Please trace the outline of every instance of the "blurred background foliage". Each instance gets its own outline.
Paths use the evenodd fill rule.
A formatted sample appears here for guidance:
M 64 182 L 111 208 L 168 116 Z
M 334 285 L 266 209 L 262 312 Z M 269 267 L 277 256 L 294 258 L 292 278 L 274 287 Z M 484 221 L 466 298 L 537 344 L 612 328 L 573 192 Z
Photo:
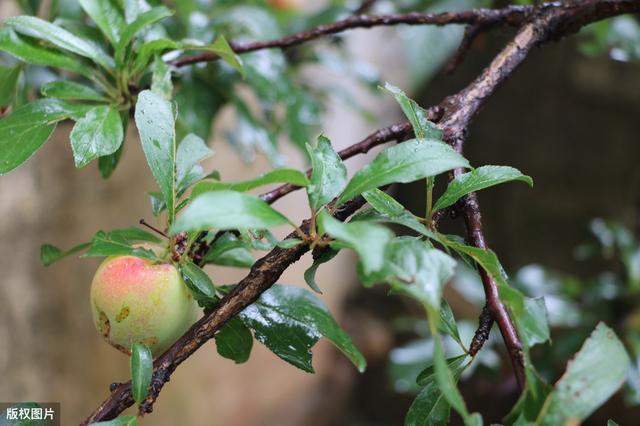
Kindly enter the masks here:
M 511 273 L 512 283 L 531 297 L 545 297 L 553 341 L 533 348 L 533 362 L 549 382 L 556 381 L 571 356 L 599 320 L 614 327 L 633 357 L 634 367 L 622 392 L 599 411 L 587 424 L 603 424 L 607 418 L 615 418 L 620 425 L 634 424 L 640 416 L 640 230 L 639 175 L 637 169 L 640 102 L 640 26 L 638 17 L 624 16 L 588 26 L 571 41 L 539 50 L 497 95 L 472 127 L 467 155 L 475 163 L 512 164 L 536 179 L 534 192 L 509 187 L 481 196 L 489 240 Z M 242 55 L 246 78 L 221 61 L 181 68 L 175 72 L 176 99 L 179 109 L 178 138 L 191 131 L 210 141 L 215 129 L 246 163 L 264 155 L 274 167 L 286 164 L 292 154 L 282 146 L 288 144 L 301 148 L 319 133 L 331 99 L 357 112 L 373 130 L 398 119 L 399 114 L 370 107 L 371 97 L 381 97 L 377 86 L 400 68 L 403 87 L 426 106 L 434 104 L 471 81 L 513 32 L 501 29 L 477 38 L 466 61 L 451 78 L 440 72 L 458 46 L 464 28 L 457 26 L 442 28 L 401 26 L 393 30 L 401 62 L 392 64 L 370 59 L 375 56 L 360 53 L 377 49 L 361 35 L 349 46 L 349 32 L 283 51 L 268 50 Z M 346 424 L 379 425 L 398 424 L 417 389 L 414 378 L 429 363 L 432 344 L 421 310 L 400 298 L 387 298 L 382 289 L 365 290 L 353 285 L 341 307 L 372 365 L 366 375 L 351 378 L 347 393 L 335 391 L 343 399 L 324 420 L 305 424 Z M 362 5 L 360 1 L 175 0 L 162 2 L 149 0 L 148 4 L 162 3 L 177 11 L 173 17 L 158 24 L 144 36 L 147 41 L 167 36 L 207 45 L 220 34 L 237 42 L 273 39 L 352 15 Z M 518 397 L 499 335 L 494 332 L 473 367 L 463 378 L 460 386 L 472 410 L 478 409 L 497 422 Z M 459 322 L 463 341 L 471 340 L 484 299 L 476 272 L 461 266 L 447 294 Z M 94 26 L 76 24 L 83 13 L 75 0 L 18 0 L 22 13 L 42 16 L 104 45 L 105 41 Z M 13 97 L 0 97 L 1 106 L 15 108 L 38 94 L 40 85 L 61 78 L 48 68 L 20 66 L 8 55 L 0 54 L 2 78 L 18 78 L 21 90 Z M 531 1 L 450 0 L 373 1 L 366 13 L 451 10 L 535 3 Z M 423 204 L 410 185 L 396 195 L 417 210 Z M 322 79 L 326 71 L 339 78 Z M 460 224 L 452 222 L 444 226 L 459 229 Z M 232 120 L 220 112 L 231 109 Z M 294 155 L 305 156 L 303 148 Z

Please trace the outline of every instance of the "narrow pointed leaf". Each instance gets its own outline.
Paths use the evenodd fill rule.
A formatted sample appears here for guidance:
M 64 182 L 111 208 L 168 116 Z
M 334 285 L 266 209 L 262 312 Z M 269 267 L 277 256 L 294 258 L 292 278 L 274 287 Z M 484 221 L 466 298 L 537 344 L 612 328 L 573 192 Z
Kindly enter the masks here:
M 55 67 L 74 72 L 89 78 L 96 72 L 77 58 L 73 58 L 57 50 L 42 46 L 32 39 L 20 36 L 9 27 L 0 28 L 0 50 L 5 51 L 27 63 L 38 65 Z
M 229 44 L 224 36 L 220 35 L 216 39 L 212 45 L 208 46 L 208 50 L 210 50 L 238 71 L 239 71 L 244 78 L 245 72 L 242 62 L 241 58 L 235 53 Z
M 312 168 L 312 172 L 310 180 L 310 184 L 307 189 L 310 205 L 312 209 L 316 210 L 327 204 L 340 194 L 345 188 L 347 181 L 347 170 L 341 159 L 334 150 L 329 139 L 322 135 L 318 139 L 317 147 L 313 148 L 308 145 L 306 147 L 311 160 Z
M 153 361 L 151 351 L 146 345 L 139 343 L 134 343 L 131 348 L 131 389 L 133 398 L 137 403 L 141 403 L 147 396 L 152 377 L 153 369 Z
M 41 246 L 40 259 L 44 266 L 48 266 L 57 261 L 63 258 L 74 254 L 82 251 L 90 247 L 91 243 L 83 243 L 78 245 L 77 245 L 67 251 L 63 251 L 57 247 L 49 244 L 45 244 Z
M 122 143 L 124 136 L 124 132 L 122 122 L 118 111 L 115 106 L 98 106 L 89 110 L 83 118 L 77 121 L 70 135 L 71 144 L 74 156 L 74 160 L 76 167 L 83 167 L 91 161 L 99 157 L 109 155 L 115 153 L 119 148 Z
M 275 183 L 289 183 L 294 185 L 303 187 L 308 185 L 309 181 L 306 175 L 298 170 L 285 168 L 281 168 L 270 171 L 250 180 L 235 182 L 223 182 L 207 180 L 200 182 L 194 186 L 191 196 L 194 198 L 201 194 L 211 191 L 226 189 L 242 192 L 248 191 L 255 188 Z
M 622 343 L 611 329 L 601 322 L 585 342 L 580 350 L 569 363 L 565 373 L 555 385 L 554 389 L 548 397 L 535 425 L 546 426 L 572 424 L 579 424 L 613 395 L 624 383 L 630 364 L 629 358 Z
M 528 176 L 524 175 L 518 170 L 514 168 L 505 166 L 483 166 L 458 176 L 450 182 L 445 192 L 434 205 L 434 211 L 448 207 L 454 204 L 465 195 L 483 189 L 503 183 L 516 180 L 524 182 L 533 187 L 533 180 Z
M 99 102 L 108 102 L 109 100 L 107 96 L 86 85 L 85 85 L 71 81 L 58 80 L 44 84 L 41 88 L 41 92 L 43 96 L 48 97 L 69 100 L 83 100 Z
M 108 69 L 112 69 L 114 65 L 113 59 L 106 54 L 97 46 L 91 42 L 87 41 L 56 25 L 32 16 L 18 16 L 5 19 L 5 24 L 20 33 L 47 41 L 62 49 L 88 58 Z
M 415 101 L 411 99 L 399 88 L 388 83 L 385 83 L 384 89 L 393 95 L 396 100 L 401 107 L 405 115 L 412 125 L 416 138 L 436 139 L 441 141 L 442 135 L 442 131 L 433 123 L 428 120 L 426 111 L 418 105 Z
M 137 16 L 137 18 L 123 29 L 121 36 L 115 45 L 116 47 L 116 61 L 121 64 L 124 59 L 124 55 L 127 47 L 137 34 L 146 28 L 172 15 L 174 13 L 162 5 L 151 9 Z
M 419 393 L 412 403 L 405 418 L 404 426 L 438 426 L 448 424 L 450 415 L 450 406 L 447 400 L 442 393 L 435 378 L 433 366 L 422 372 L 418 379 L 418 383 L 424 387 Z M 463 370 L 463 363 L 467 356 L 465 355 L 446 360 L 454 374 L 454 379 L 458 379 Z
M 196 301 L 210 302 L 216 300 L 216 295 L 215 286 L 205 271 L 204 271 L 198 266 L 191 262 L 188 262 L 180 266 L 180 271 L 183 279 Z
M 116 232 L 108 233 L 99 230 L 92 239 L 90 249 L 81 257 L 89 257 L 96 256 L 101 257 L 105 256 L 126 255 L 130 255 L 155 261 L 159 260 L 155 253 L 150 250 L 140 247 L 134 247 L 134 238 L 127 238 L 128 235 Z
M 176 170 L 175 166 L 176 156 L 175 125 L 173 111 L 170 102 L 152 91 L 146 90 L 139 94 L 135 112 L 135 119 L 144 153 L 153 175 L 158 185 L 169 214 L 169 223 L 173 222 L 175 211 L 176 189 L 175 184 Z
M 200 180 L 204 175 L 202 167 L 198 166 L 199 162 L 213 155 L 214 151 L 210 149 L 200 137 L 194 134 L 188 134 L 178 145 L 176 157 L 176 171 L 177 191 L 180 193 L 188 188 L 190 184 L 194 181 Z
M 161 96 L 167 100 L 171 100 L 173 96 L 173 88 L 171 70 L 169 66 L 157 54 L 153 66 L 151 91 Z
M 437 140 L 425 139 L 414 139 L 391 147 L 384 150 L 371 162 L 355 174 L 338 200 L 338 205 L 366 191 L 392 183 L 407 183 L 427 177 L 434 176 L 449 170 L 460 167 L 469 167 L 468 161 L 461 156 L 449 146 Z
M 171 229 L 173 234 L 183 231 L 192 231 L 214 229 L 222 230 L 239 229 L 266 229 L 288 223 L 287 218 L 257 197 L 233 191 L 222 190 L 210 192 L 200 195 L 189 204 Z
M 120 38 L 125 25 L 124 17 L 115 0 L 78 0 L 83 9 L 97 25 L 114 47 Z
M 329 262 L 332 259 L 337 255 L 338 251 L 334 250 L 328 247 L 319 257 L 314 259 L 312 264 L 304 273 L 304 278 L 306 283 L 317 293 L 322 294 L 322 292 L 320 288 L 316 282 L 315 277 L 317 270 L 321 264 Z

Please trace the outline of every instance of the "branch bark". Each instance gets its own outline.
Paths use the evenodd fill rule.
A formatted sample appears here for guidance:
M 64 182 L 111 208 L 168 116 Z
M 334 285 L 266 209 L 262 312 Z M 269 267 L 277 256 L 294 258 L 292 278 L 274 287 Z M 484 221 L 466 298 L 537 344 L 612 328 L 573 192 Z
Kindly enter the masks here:
M 447 98 L 437 107 L 431 109 L 431 113 L 445 112 L 438 124 L 444 131 L 446 140 L 461 153 L 471 120 L 503 81 L 512 73 L 534 47 L 573 33 L 589 23 L 625 13 L 640 12 L 640 0 L 579 0 L 562 3 L 550 3 L 526 9 L 526 14 L 502 15 L 505 25 L 522 25 L 515 39 L 506 46 L 476 80 L 457 94 Z M 203 317 L 166 352 L 155 361 L 152 385 L 149 396 L 140 409 L 142 413 L 150 411 L 161 389 L 178 366 L 213 336 L 224 323 L 254 301 L 275 282 L 286 268 L 297 260 L 309 249 L 305 243 L 289 249 L 276 248 L 257 262 L 233 292 L 223 298 L 217 308 Z M 278 40 L 233 46 L 237 54 L 266 48 L 285 48 L 319 37 L 353 28 L 404 23 L 444 25 L 450 23 L 475 24 L 479 18 L 479 9 L 452 14 L 410 14 L 413 18 L 373 17 L 356 17 Z M 523 375 L 521 345 L 510 317 L 499 297 L 496 283 L 485 271 L 482 275 L 487 301 L 487 308 L 499 326 L 520 383 L 524 383 Z M 133 404 L 129 382 L 113 386 L 111 394 L 82 424 L 113 418 Z M 462 201 L 461 212 L 464 216 L 470 242 L 479 248 L 487 249 L 482 227 L 480 211 L 475 194 L 471 194 Z M 406 134 L 408 122 L 375 132 L 363 141 L 340 152 L 346 158 Z M 342 221 L 365 203 L 359 196 L 335 214 Z M 284 186 L 274 193 L 262 197 L 272 202 L 297 188 Z M 176 65 L 217 59 L 200 55 L 199 60 L 194 57 Z M 483 13 L 497 13 L 504 9 L 493 11 L 482 9 Z M 308 221 L 301 228 L 308 229 Z
M 230 41 L 231 48 L 237 55 L 272 48 L 285 49 L 323 37 L 336 34 L 353 29 L 401 25 L 432 25 L 441 26 L 453 24 L 481 25 L 489 27 L 498 24 L 517 27 L 527 20 L 538 8 L 531 6 L 509 6 L 501 9 L 475 9 L 459 12 L 429 13 L 417 13 L 395 14 L 375 16 L 363 15 L 355 15 L 333 23 L 316 27 L 310 30 L 300 32 L 274 40 L 249 42 Z M 169 63 L 177 67 L 198 63 L 218 60 L 219 56 L 211 52 L 202 53 L 174 60 Z M 556 3 L 549 3 L 543 7 L 558 7 Z

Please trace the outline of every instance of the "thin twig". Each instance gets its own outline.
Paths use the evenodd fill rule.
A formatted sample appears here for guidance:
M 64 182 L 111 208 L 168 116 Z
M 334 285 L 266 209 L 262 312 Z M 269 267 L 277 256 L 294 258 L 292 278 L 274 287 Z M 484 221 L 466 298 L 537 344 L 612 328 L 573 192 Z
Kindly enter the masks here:
M 369 28 L 382 26 L 409 25 L 430 25 L 441 26 L 453 24 L 461 24 L 474 25 L 482 23 L 500 23 L 504 25 L 517 27 L 527 20 L 530 14 L 538 9 L 532 6 L 509 6 L 502 9 L 475 9 L 459 12 L 429 13 L 420 13 L 414 12 L 403 14 L 396 14 L 375 16 L 363 15 L 355 15 L 333 23 L 319 26 L 310 30 L 297 33 L 277 39 L 266 41 L 245 42 L 233 41 L 229 43 L 233 51 L 237 54 L 253 52 L 258 50 L 275 48 L 284 49 L 305 43 L 311 40 L 357 28 Z M 218 60 L 219 56 L 211 52 L 202 53 L 173 60 L 169 64 L 179 67 L 191 64 Z

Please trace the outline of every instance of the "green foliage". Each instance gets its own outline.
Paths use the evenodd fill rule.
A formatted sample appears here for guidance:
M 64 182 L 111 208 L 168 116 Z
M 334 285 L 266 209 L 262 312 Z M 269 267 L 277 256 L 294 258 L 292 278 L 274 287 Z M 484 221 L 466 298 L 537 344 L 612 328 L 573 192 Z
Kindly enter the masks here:
M 276 285 L 263 294 L 258 301 L 244 310 L 240 315 L 243 323 L 254 330 L 255 338 L 284 360 L 301 369 L 308 372 L 313 372 L 310 349 L 321 337 L 325 337 L 335 345 L 360 371 L 364 371 L 366 362 L 347 334 L 342 330 L 331 316 L 326 307 L 311 292 L 292 286 Z
M 522 340 L 526 387 L 504 423 L 549 425 L 583 421 L 627 380 L 627 400 L 640 404 L 640 332 L 623 328 L 623 337 L 635 361 L 630 365 L 626 349 L 613 331 L 600 323 L 552 388 L 541 377 L 552 377 L 547 364 L 535 358 L 534 346 L 574 353 L 551 339 L 553 327 L 572 324 L 565 317 L 576 307 L 566 300 L 584 290 L 593 306 L 606 298 L 599 285 L 564 285 L 549 289 L 549 295 L 564 303 L 562 316 L 518 278 L 510 283 L 495 252 L 468 245 L 460 236 L 441 234 L 432 213 L 455 205 L 465 195 L 510 181 L 522 181 L 532 186 L 532 178 L 509 166 L 472 167 L 466 159 L 443 141 L 443 133 L 420 105 L 395 85 L 384 84 L 412 125 L 415 138 L 384 149 L 349 180 L 345 165 L 328 138 L 320 134 L 314 147 L 307 142 L 315 137 L 326 94 L 340 90 L 305 83 L 299 72 L 309 63 L 320 63 L 350 74 L 369 87 L 377 86 L 377 76 L 339 52 L 339 42 L 320 52 L 302 46 L 286 55 L 274 49 L 256 51 L 239 57 L 232 48 L 248 40 L 267 40 L 297 29 L 325 23 L 352 11 L 344 1 L 336 1 L 304 17 L 297 12 L 278 13 L 262 2 L 172 2 L 178 12 L 137 1 L 83 0 L 76 2 L 52 2 L 49 21 L 31 16 L 9 17 L 0 29 L 0 107 L 9 114 L 0 120 L 0 175 L 23 164 L 48 140 L 59 121 L 76 121 L 69 137 L 76 168 L 96 160 L 103 178 L 112 175 L 122 154 L 129 117 L 134 117 L 148 166 L 158 186 L 150 195 L 164 240 L 137 228 L 97 232 L 91 240 L 65 251 L 47 243 L 40 248 L 44 266 L 83 251 L 85 256 L 129 255 L 177 266 L 187 288 L 205 311 L 210 313 L 232 287 L 216 285 L 203 268 L 206 264 L 248 268 L 255 265 L 254 251 L 307 248 L 314 253 L 313 263 L 303 276 L 310 289 L 322 293 L 315 276 L 319 266 L 332 260 L 341 249 L 349 248 L 358 255 L 357 271 L 363 286 L 387 285 L 392 295 L 403 294 L 425 311 L 430 351 L 411 373 L 410 383 L 420 389 L 405 418 L 405 425 L 436 425 L 448 423 L 452 407 L 467 425 L 483 425 L 481 415 L 470 411 L 458 388 L 459 379 L 483 364 L 482 353 L 471 359 L 466 348 L 476 325 L 457 318 L 444 297 L 446 285 L 455 285 L 464 264 L 486 272 L 496 284 Z M 218 354 L 239 364 L 249 360 L 254 337 L 279 357 L 304 371 L 313 372 L 311 348 L 325 336 L 362 372 L 367 361 L 315 294 L 294 286 L 275 285 L 214 333 Z M 277 168 L 239 182 L 222 181 L 218 172 L 207 172 L 200 163 L 215 153 L 206 145 L 219 111 L 227 105 L 236 115 L 233 129 L 222 129 L 225 137 L 246 161 L 262 152 Z M 592 227 L 600 246 L 579 251 L 586 257 L 599 253 L 608 259 L 617 257 L 627 285 L 614 296 L 623 297 L 640 293 L 640 246 L 629 231 L 614 223 L 595 221 Z M 245 192 L 276 183 L 305 187 L 312 216 L 291 239 L 273 235 L 270 229 L 293 223 L 261 198 Z M 629 57 L 636 55 L 637 21 L 618 17 L 610 26 L 590 29 L 595 47 L 617 49 Z M 131 347 L 132 394 L 138 404 L 146 399 L 153 372 L 151 352 L 138 342 Z M 423 217 L 412 213 L 385 191 L 387 186 L 426 179 L 426 211 Z M 311 161 L 312 173 L 285 167 L 278 140 L 288 138 Z M 334 216 L 344 204 L 361 195 L 369 205 L 343 222 Z M 202 51 L 218 60 L 190 68 L 175 66 L 182 56 Z M 434 204 L 435 177 L 455 169 L 470 169 L 454 178 Z M 399 11 L 441 7 L 437 2 L 413 0 L 386 6 Z M 581 316 L 577 343 L 600 316 Z M 137 416 L 122 416 L 101 425 L 137 425 Z M 36 14 L 40 1 L 21 1 L 25 13 Z M 34 83 L 28 73 L 47 68 L 47 78 Z M 443 36 L 438 48 L 447 53 L 455 43 Z M 194 12 L 204 23 L 195 26 L 189 17 Z M 532 288 L 552 287 L 546 278 Z M 411 72 L 427 76 L 431 71 L 422 68 Z M 394 233 L 386 224 L 402 226 Z
M 341 159 L 334 150 L 329 139 L 321 135 L 315 148 L 307 145 L 307 150 L 311 159 L 312 169 L 309 186 L 307 189 L 310 206 L 314 211 L 327 204 L 340 194 L 344 190 L 347 180 L 347 171 Z
M 173 234 L 183 231 L 195 231 L 213 229 L 223 230 L 236 229 L 264 229 L 288 223 L 288 219 L 259 198 L 254 196 L 234 191 L 220 190 L 205 193 L 199 196 L 190 203 L 171 229 Z
M 629 367 L 629 359 L 624 347 L 613 331 L 604 324 L 600 323 L 567 367 L 567 371 L 555 385 L 553 390 L 548 397 L 535 423 L 542 426 L 564 424 L 568 422 L 581 422 L 620 388 L 626 377 Z
M 427 139 L 414 139 L 386 149 L 376 156 L 372 162 L 366 165 L 353 176 L 338 200 L 338 205 L 366 191 L 392 183 L 406 183 L 433 176 L 460 167 L 468 167 L 469 163 L 452 148 L 439 140 Z
M 524 175 L 515 168 L 504 166 L 483 166 L 466 173 L 455 177 L 449 184 L 446 191 L 438 200 L 433 207 L 434 211 L 448 207 L 452 205 L 465 195 L 496 185 L 513 180 L 519 180 L 533 186 L 533 180 L 528 176 Z
M 209 303 L 216 300 L 216 292 L 215 287 L 208 275 L 198 266 L 191 262 L 189 262 L 184 264 L 180 265 L 180 272 L 183 279 L 191 293 L 196 301 Z
M 141 343 L 134 343 L 131 348 L 131 360 L 130 364 L 131 370 L 131 386 L 133 398 L 137 403 L 141 403 L 147 396 L 152 379 L 153 367 L 153 361 L 150 349 L 145 345 Z

